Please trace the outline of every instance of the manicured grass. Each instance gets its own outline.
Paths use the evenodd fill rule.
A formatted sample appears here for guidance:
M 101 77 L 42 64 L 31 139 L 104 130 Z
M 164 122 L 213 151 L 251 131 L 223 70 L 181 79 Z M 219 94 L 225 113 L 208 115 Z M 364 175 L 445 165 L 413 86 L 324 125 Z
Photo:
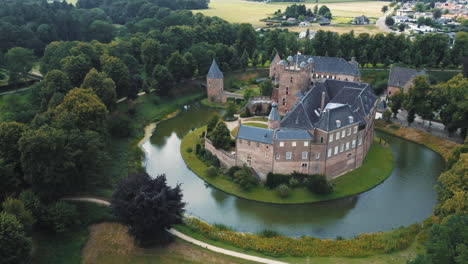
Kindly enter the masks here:
M 252 94 L 250 95 L 254 96 L 258 96 L 261 95 L 259 86 L 257 85 L 253 85 L 247 88 L 241 89 L 235 92 L 236 94 L 240 94 L 245 95 L 246 90 L 248 89 L 252 90 Z
M 180 232 L 181 232 L 191 237 L 209 244 L 226 249 L 251 255 L 256 256 L 273 259 L 278 261 L 282 261 L 287 263 L 302 264 L 318 263 L 323 264 L 366 264 L 370 263 L 377 264 L 406 264 L 408 259 L 413 259 L 421 250 L 420 246 L 415 243 L 407 249 L 389 254 L 384 254 L 358 258 L 340 257 L 282 257 L 274 258 L 260 253 L 256 251 L 241 249 L 222 241 L 209 239 L 203 233 L 196 231 L 185 225 L 179 225 L 175 228 Z
M 217 16 L 233 23 L 249 23 L 256 27 L 260 27 L 265 26 L 265 23 L 260 21 L 260 20 L 272 15 L 277 9 L 285 10 L 287 6 L 294 4 L 295 3 L 276 3 L 268 4 L 261 2 L 248 2 L 240 0 L 212 0 L 209 5 L 209 9 L 203 10 L 191 10 L 195 13 L 200 12 L 208 16 Z M 388 3 L 380 1 L 357 1 L 347 2 L 341 1 L 333 3 L 330 2 L 326 4 L 330 9 L 334 16 L 345 17 L 354 17 L 362 15 L 365 15 L 369 17 L 382 17 L 381 8 Z M 313 9 L 316 4 L 320 6 L 324 3 L 320 2 L 321 3 L 306 3 L 306 8 Z
M 258 121 L 267 122 L 268 120 L 269 119 L 265 116 L 262 116 L 258 117 L 252 117 L 247 119 L 246 122 L 253 121 Z
M 447 161 L 451 155 L 453 150 L 460 144 L 437 137 L 425 132 L 416 129 L 404 127 L 391 123 L 389 124 L 382 120 L 376 120 L 375 126 L 377 130 L 379 130 L 405 139 L 416 143 L 421 144 L 429 148 L 438 153 Z
M 182 141 L 180 151 L 187 165 L 191 170 L 208 183 L 217 188 L 231 194 L 247 199 L 265 202 L 282 204 L 305 203 L 309 203 L 340 198 L 360 193 L 368 190 L 378 185 L 391 175 L 394 165 L 393 157 L 390 149 L 381 146 L 377 144 L 373 144 L 367 155 L 363 165 L 359 168 L 335 179 L 331 181 L 334 186 L 334 192 L 328 195 L 322 196 L 314 194 L 305 188 L 297 188 L 292 190 L 288 198 L 283 199 L 278 196 L 275 190 L 270 190 L 260 186 L 254 188 L 248 192 L 243 191 L 237 184 L 222 176 L 211 178 L 206 175 L 207 166 L 200 160 L 196 156 L 194 152 L 190 153 L 186 151 L 188 147 L 195 149 L 201 135 L 205 128 L 202 127 L 186 135 Z
M 89 233 L 88 226 L 92 224 L 108 221 L 113 221 L 114 219 L 109 207 L 90 203 L 75 202 L 80 216 L 76 219 L 82 223 L 63 234 L 55 234 L 42 230 L 35 232 L 33 236 L 33 243 L 34 247 L 33 252 L 32 263 L 39 264 L 78 264 L 82 263 L 81 255 L 81 251 L 87 240 Z
M 215 253 L 178 239 L 166 246 L 149 248 L 140 248 L 135 244 L 126 227 L 117 223 L 101 223 L 91 227 L 90 237 L 86 245 L 83 250 L 82 259 L 82 264 L 103 263 L 121 264 L 134 263 L 183 264 L 195 263 L 193 264 L 214 263 L 219 263 L 223 264 L 232 263 L 255 263 L 249 261 L 236 258 Z

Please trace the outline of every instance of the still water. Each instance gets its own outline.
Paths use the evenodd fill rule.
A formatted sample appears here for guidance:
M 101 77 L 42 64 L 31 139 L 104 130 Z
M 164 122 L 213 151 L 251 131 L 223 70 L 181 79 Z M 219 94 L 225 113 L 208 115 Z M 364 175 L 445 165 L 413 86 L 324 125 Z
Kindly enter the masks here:
M 271 229 L 288 236 L 299 237 L 305 235 L 323 238 L 335 238 L 339 236 L 347 238 L 363 233 L 389 230 L 421 221 L 430 216 L 436 202 L 435 181 L 444 168 L 444 161 L 438 154 L 422 146 L 385 134 L 378 134 L 390 144 L 396 164 L 391 176 L 382 184 L 371 190 L 355 197 L 315 204 L 297 205 L 274 205 L 245 200 L 225 193 L 209 186 L 186 167 L 179 150 L 182 138 L 192 129 L 204 125 L 216 111 L 194 104 L 172 119 L 160 123 L 155 130 L 152 138 L 144 143 L 146 170 L 152 177 L 165 172 L 170 185 L 181 183 L 188 213 L 212 224 L 221 223 L 241 232 L 259 232 L 265 229 Z

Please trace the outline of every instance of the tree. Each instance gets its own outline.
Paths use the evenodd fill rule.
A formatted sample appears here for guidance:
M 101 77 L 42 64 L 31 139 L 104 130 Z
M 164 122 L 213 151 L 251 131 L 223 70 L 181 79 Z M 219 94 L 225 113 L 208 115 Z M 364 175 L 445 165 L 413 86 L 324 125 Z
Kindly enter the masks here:
M 92 69 L 92 65 L 89 59 L 84 55 L 82 54 L 78 56 L 71 56 L 65 57 L 62 61 L 62 67 L 63 71 L 67 74 L 71 82 L 72 86 L 79 87 L 87 73 Z
M 383 12 L 381 13 L 386 13 L 388 10 L 388 6 L 386 5 L 384 5 L 381 10 Z
M 271 96 L 273 92 L 273 84 L 271 80 L 270 79 L 266 79 L 263 83 L 260 84 L 260 88 L 262 96 Z
M 173 88 L 174 82 L 171 72 L 165 66 L 161 65 L 156 65 L 154 68 L 152 75 L 152 80 L 151 78 L 150 85 L 151 89 L 155 89 L 159 96 L 167 96 L 172 88 Z
M 393 18 L 391 16 L 387 16 L 385 20 L 385 24 L 388 26 L 393 26 L 395 22 Z
M 119 183 L 112 197 L 112 209 L 117 218 L 123 223 L 129 227 L 130 234 L 134 236 L 139 245 L 144 246 L 149 246 L 155 244 L 163 244 L 169 241 L 171 237 L 166 231 L 176 224 L 182 224 L 185 204 L 182 200 L 183 195 L 179 184 L 173 188 L 167 185 L 166 179 L 166 175 L 160 175 L 153 179 L 146 173 L 141 173 L 130 175 Z
M 106 106 L 108 110 L 112 111 L 116 105 L 116 89 L 114 81 L 110 78 L 104 73 L 100 73 L 94 68 L 89 71 L 89 73 L 85 77 L 83 82 L 81 88 L 85 89 L 89 89 L 93 90 L 96 94 Z
M 401 108 L 405 99 L 405 94 L 403 94 L 400 90 L 390 97 L 391 105 L 390 103 L 391 110 L 395 118 L 397 116 L 398 112 Z
M 237 51 L 240 53 L 246 51 L 248 56 L 252 55 L 257 46 L 256 47 L 257 41 L 257 35 L 254 29 L 251 24 L 243 23 L 239 25 L 236 42 Z
M 119 98 L 127 96 L 129 92 L 130 88 L 130 72 L 127 66 L 122 60 L 116 57 L 103 55 L 105 56 L 101 56 L 101 61 L 102 71 L 110 78 L 114 81 L 116 88 L 116 93 Z
M 282 184 L 277 187 L 277 190 L 278 194 L 281 198 L 285 198 L 288 197 L 290 193 L 290 189 L 287 184 Z
M 226 111 L 223 117 L 226 121 L 232 120 L 234 119 L 234 115 L 235 115 L 237 111 L 237 107 L 236 107 L 235 103 L 231 102 L 230 101 L 227 105 Z
M 0 197 L 16 190 L 24 182 L 20 159 L 21 154 L 19 150 L 19 141 L 23 134 L 27 131 L 27 127 L 23 124 L 15 122 L 6 122 L 4 123 L 0 123 L 0 179 L 2 183 L 0 186 Z
M 246 50 L 245 49 L 242 55 L 240 60 L 241 68 L 245 71 L 248 66 L 249 58 L 249 56 Z
M 383 113 L 383 118 L 386 122 L 390 122 L 390 120 L 392 113 L 389 109 L 385 109 L 385 111 Z
M 78 221 L 78 213 L 75 205 L 69 203 L 65 201 L 57 201 L 47 206 L 43 220 L 44 224 L 51 230 L 57 233 L 63 233 L 74 226 Z
M 2 264 L 12 264 L 25 263 L 29 258 L 30 253 L 32 244 L 30 239 L 26 235 L 23 227 L 19 221 L 17 220 L 15 216 L 4 212 L 0 213 L 0 257 Z
M 230 148 L 231 144 L 231 139 L 230 132 L 225 123 L 221 121 L 222 122 L 218 122 L 216 126 L 212 132 L 210 136 L 210 140 L 212 141 L 214 147 L 218 149 L 222 149 L 227 150 Z
M 406 25 L 404 24 L 400 24 L 398 27 L 399 31 L 402 32 L 405 30 Z
M 17 87 L 20 81 L 26 77 L 31 69 L 33 65 L 35 58 L 32 50 L 27 49 L 19 47 L 9 49 L 5 56 L 5 66 L 9 73 L 9 82 L 13 84 Z
M 3 212 L 10 214 L 15 216 L 17 220 L 21 223 L 25 230 L 30 231 L 28 232 L 32 231 L 32 227 L 36 220 L 34 218 L 31 211 L 27 209 L 26 208 L 24 204 L 21 200 L 11 198 L 7 198 L 2 204 Z
M 192 77 L 195 76 L 197 69 L 197 63 L 195 59 L 191 53 L 190 52 L 186 52 L 183 57 L 187 63 L 185 64 L 184 68 L 184 72 L 183 77 L 187 79 Z
M 59 70 L 50 70 L 46 75 L 44 79 L 44 84 L 41 89 L 42 105 L 43 111 L 49 107 L 49 103 L 54 94 L 59 93 L 62 97 L 72 89 L 70 81 L 67 75 L 63 72 Z M 51 106 L 54 107 L 56 106 Z
M 331 19 L 332 18 L 332 14 L 330 9 L 326 6 L 324 5 L 320 7 L 318 11 L 318 14 L 323 16 L 328 19 Z
M 159 42 L 153 39 L 149 39 L 145 41 L 144 41 L 141 46 L 141 58 L 144 64 L 145 69 L 147 76 L 151 75 L 156 65 L 161 63 L 161 47 Z
M 173 77 L 175 82 L 180 82 L 180 81 L 184 76 L 185 72 L 184 71 L 186 68 L 188 63 L 182 55 L 177 51 L 173 53 L 172 53 L 167 62 L 167 68 L 171 73 Z
M 433 14 L 434 19 L 436 19 L 440 18 L 442 14 L 442 10 L 438 8 L 434 8 L 432 12 Z
M 91 40 L 95 39 L 96 40 L 100 42 L 108 43 L 109 42 L 114 38 L 115 27 L 111 24 L 108 22 L 100 20 L 94 20 L 89 27 L 88 35 L 88 39 Z
M 410 125 L 414 122 L 415 118 L 415 110 L 414 108 L 410 108 L 408 111 L 407 118 L 408 126 L 412 126 Z
M 211 133 L 209 132 L 213 131 L 220 119 L 220 116 L 218 114 L 214 114 L 210 119 L 207 124 L 207 133 Z
M 68 129 L 91 130 L 99 132 L 105 131 L 105 126 L 108 112 L 106 107 L 98 97 L 92 90 L 79 88 L 75 88 L 68 93 L 64 98 L 63 102 L 54 109 L 54 116 L 53 121 L 56 126 L 61 128 Z

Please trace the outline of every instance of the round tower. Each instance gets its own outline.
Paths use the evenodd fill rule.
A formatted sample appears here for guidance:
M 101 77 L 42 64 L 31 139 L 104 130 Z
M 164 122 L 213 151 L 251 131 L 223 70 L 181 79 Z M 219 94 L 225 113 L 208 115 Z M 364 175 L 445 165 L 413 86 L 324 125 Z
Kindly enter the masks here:
M 273 130 L 279 129 L 280 125 L 280 116 L 277 107 L 278 106 L 276 102 L 274 102 L 273 104 L 272 102 L 272 107 L 270 113 L 268 117 L 268 128 L 271 129 L 275 129 Z
M 207 75 L 207 91 L 208 101 L 210 102 L 223 103 L 224 83 L 224 78 L 223 74 L 220 70 L 215 60 L 213 59 L 210 69 Z

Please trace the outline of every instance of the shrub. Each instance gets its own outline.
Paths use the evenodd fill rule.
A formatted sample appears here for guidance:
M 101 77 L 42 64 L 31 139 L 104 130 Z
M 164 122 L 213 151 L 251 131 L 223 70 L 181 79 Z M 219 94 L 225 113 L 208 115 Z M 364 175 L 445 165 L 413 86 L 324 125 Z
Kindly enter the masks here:
M 223 224 L 217 223 L 213 224 L 214 227 L 222 231 L 233 231 L 233 229 L 232 228 L 227 226 Z
M 330 184 L 324 175 L 314 174 L 315 175 L 310 175 L 307 179 L 305 183 L 309 190 L 317 194 L 324 195 L 328 194 L 332 192 L 332 188 Z
M 15 216 L 4 212 L 0 213 L 0 263 L 5 264 L 10 264 L 25 263 L 30 255 L 31 247 L 31 240 L 27 237 L 21 224 L 16 218 Z
M 229 178 L 234 179 L 234 175 L 237 171 L 241 170 L 241 168 L 237 166 L 234 166 L 228 169 L 226 174 Z
M 290 188 L 285 184 L 282 184 L 277 187 L 277 191 L 278 195 L 282 198 L 285 198 L 289 196 L 290 192 Z
M 46 209 L 44 219 L 44 223 L 53 231 L 58 233 L 62 233 L 74 225 L 79 223 L 77 218 L 78 214 L 77 211 L 76 206 L 67 202 L 63 201 L 59 201 L 49 205 Z
M 196 147 L 195 154 L 198 155 L 200 154 L 200 151 L 202 146 L 200 144 L 196 144 Z
M 11 198 L 7 198 L 2 204 L 3 212 L 10 214 L 15 216 L 17 220 L 21 223 L 26 231 L 31 231 L 32 227 L 35 222 L 35 220 L 30 210 L 27 209 L 24 204 L 21 200 Z
M 278 232 L 272 230 L 266 229 L 265 229 L 259 233 L 258 232 L 258 236 L 266 238 L 269 238 L 281 236 Z
M 27 209 L 31 211 L 35 219 L 38 220 L 44 215 L 44 206 L 41 201 L 37 195 L 37 194 L 30 190 L 28 190 L 20 193 L 19 198 L 23 203 L 26 209 Z
M 292 175 L 278 174 L 268 173 L 267 176 L 266 183 L 265 181 L 265 186 L 268 188 L 273 189 L 282 184 L 288 184 L 290 180 L 291 176 Z
M 225 123 L 223 122 L 218 122 L 218 123 L 212 132 L 210 136 L 210 138 L 215 148 L 220 149 L 228 150 L 230 148 L 232 139 L 231 140 L 230 132 Z
M 208 177 L 213 178 L 217 176 L 218 174 L 218 169 L 215 167 L 211 166 L 206 169 L 206 173 Z
M 299 181 L 295 178 L 291 177 L 291 179 L 289 181 L 289 185 L 291 188 L 295 188 L 299 186 Z
M 187 153 L 192 153 L 193 151 L 194 150 L 190 147 L 189 146 L 186 150 Z
M 252 171 L 245 164 L 242 169 L 234 173 L 234 181 L 240 185 L 241 189 L 247 191 L 254 187 L 258 185 L 258 181 L 253 175 Z

